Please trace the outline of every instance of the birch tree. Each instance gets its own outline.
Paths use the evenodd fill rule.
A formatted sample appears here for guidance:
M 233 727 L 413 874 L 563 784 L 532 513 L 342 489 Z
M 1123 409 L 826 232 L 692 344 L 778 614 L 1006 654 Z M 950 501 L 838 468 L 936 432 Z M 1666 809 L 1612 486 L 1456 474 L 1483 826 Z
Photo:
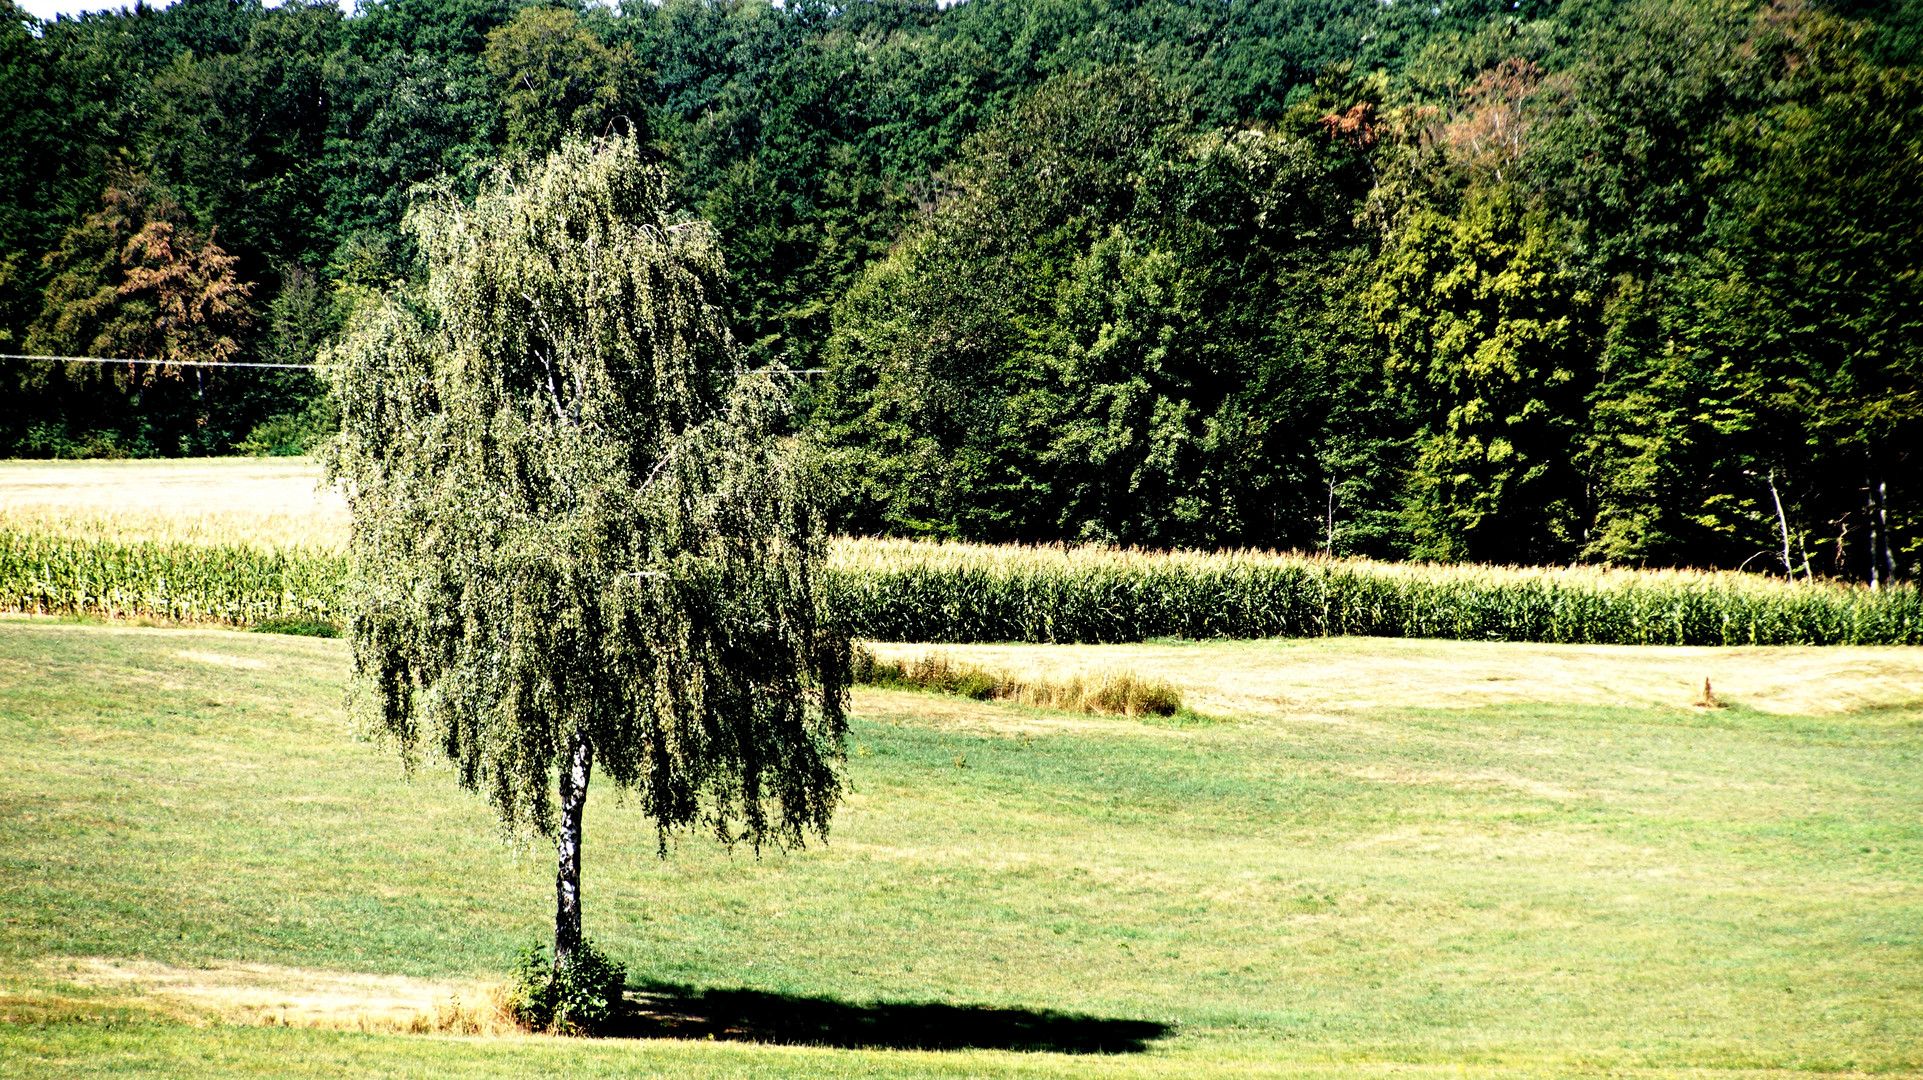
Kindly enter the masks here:
M 782 438 L 787 394 L 769 375 L 742 372 L 716 306 L 725 274 L 710 226 L 669 210 L 670 177 L 630 138 L 567 141 L 543 162 L 499 168 L 469 204 L 447 185 L 419 191 L 408 222 L 426 266 L 425 280 L 363 305 L 328 361 L 343 428 L 328 461 L 350 504 L 353 579 L 351 711 L 359 725 L 395 745 L 409 768 L 428 755 L 444 757 L 462 786 L 486 795 L 508 833 L 552 839 L 557 849 L 555 965 L 564 967 L 582 943 L 580 881 L 583 811 L 596 767 L 661 832 L 701 825 L 725 843 L 792 845 L 825 833 L 839 795 L 848 647 L 815 602 L 826 545 L 801 456 Z

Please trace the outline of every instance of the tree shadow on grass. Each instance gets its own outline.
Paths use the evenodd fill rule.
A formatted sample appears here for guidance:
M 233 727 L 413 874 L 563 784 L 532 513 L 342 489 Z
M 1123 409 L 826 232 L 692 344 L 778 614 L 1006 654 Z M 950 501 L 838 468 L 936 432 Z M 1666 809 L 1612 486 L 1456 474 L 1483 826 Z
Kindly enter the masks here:
M 605 1034 L 616 1037 L 730 1040 L 846 1048 L 936 1050 L 993 1049 L 1081 1054 L 1139 1053 L 1149 1042 L 1172 1033 L 1172 1026 L 1152 1021 L 1105 1018 L 1043 1010 L 929 1003 L 885 1002 L 854 1004 L 827 998 L 794 996 L 747 989 L 696 989 L 652 982 L 628 993 L 628 1010 Z

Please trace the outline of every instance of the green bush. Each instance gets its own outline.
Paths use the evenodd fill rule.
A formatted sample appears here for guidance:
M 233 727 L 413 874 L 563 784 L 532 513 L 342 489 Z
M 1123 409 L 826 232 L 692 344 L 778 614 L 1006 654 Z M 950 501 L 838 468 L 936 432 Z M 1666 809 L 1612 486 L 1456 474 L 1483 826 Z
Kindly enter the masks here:
M 536 943 L 525 947 L 518 955 L 509 985 L 506 1007 L 517 1023 L 536 1031 L 547 1030 L 552 1024 L 556 1006 L 557 988 L 552 964 L 544 944 Z
M 536 942 L 518 954 L 506 1006 L 517 1022 L 532 1030 L 574 1035 L 601 1034 L 618 1015 L 625 996 L 626 968 L 611 959 L 585 939 L 565 966 L 550 962 L 546 946 Z
M 297 456 L 312 453 L 339 429 L 339 419 L 328 396 L 320 395 L 308 403 L 301 411 L 272 417 L 254 426 L 245 439 L 235 444 L 233 449 L 242 454 L 259 457 Z
M 983 672 L 969 671 L 957 675 L 952 682 L 952 687 L 945 689 L 960 696 L 976 700 L 988 700 L 995 697 L 1001 684 L 1000 679 Z
M 333 638 L 340 637 L 340 627 L 334 622 L 305 615 L 295 614 L 271 617 L 256 624 L 251 628 L 254 632 Z

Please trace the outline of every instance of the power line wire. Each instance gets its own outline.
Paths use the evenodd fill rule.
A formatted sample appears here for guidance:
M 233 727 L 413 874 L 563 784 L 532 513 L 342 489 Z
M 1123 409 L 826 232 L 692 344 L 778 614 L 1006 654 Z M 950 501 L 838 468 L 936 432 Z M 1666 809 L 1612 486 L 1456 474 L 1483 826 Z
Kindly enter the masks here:
M 320 365 L 246 362 L 208 361 L 169 361 L 134 358 L 112 358 L 15 354 L 0 353 L 0 359 L 42 360 L 102 364 L 125 364 L 134 365 L 147 364 L 183 367 L 220 367 L 318 370 Z
M 320 370 L 321 365 L 274 363 L 211 361 L 168 361 L 134 358 L 111 358 L 0 353 L 0 359 L 45 360 L 68 362 L 103 364 L 147 364 L 176 366 L 314 370 Z M 788 369 L 770 374 L 806 375 L 827 373 L 825 368 L 808 369 Z

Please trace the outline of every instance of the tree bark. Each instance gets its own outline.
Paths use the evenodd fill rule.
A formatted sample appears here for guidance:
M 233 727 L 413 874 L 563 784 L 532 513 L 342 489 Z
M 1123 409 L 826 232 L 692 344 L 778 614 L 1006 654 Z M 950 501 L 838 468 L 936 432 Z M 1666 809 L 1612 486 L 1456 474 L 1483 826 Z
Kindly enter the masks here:
M 1886 482 L 1883 476 L 1879 473 L 1876 479 L 1875 489 L 1876 511 L 1878 522 L 1878 531 L 1883 573 L 1885 580 L 1893 583 L 1897 577 L 1897 568 L 1893 552 L 1888 519 Z
M 592 762 L 592 749 L 584 733 L 577 729 L 570 737 L 567 764 L 560 777 L 561 816 L 558 835 L 557 908 L 555 931 L 554 958 L 557 968 L 569 963 L 582 940 L 582 919 L 580 899 L 580 855 L 584 809 L 587 796 Z

